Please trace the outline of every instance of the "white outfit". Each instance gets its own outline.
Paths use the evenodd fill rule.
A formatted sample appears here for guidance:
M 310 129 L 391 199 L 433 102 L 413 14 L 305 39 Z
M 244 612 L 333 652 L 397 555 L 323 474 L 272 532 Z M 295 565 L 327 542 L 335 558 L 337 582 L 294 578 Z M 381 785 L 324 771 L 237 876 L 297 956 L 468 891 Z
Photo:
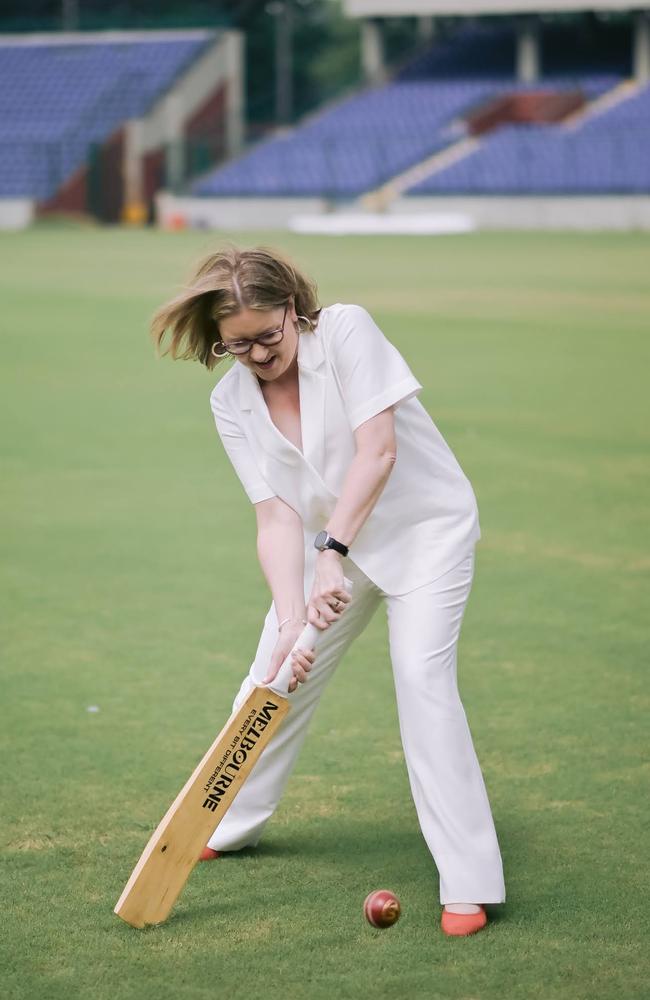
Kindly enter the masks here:
M 322 310 L 316 331 L 299 335 L 298 358 L 303 453 L 273 425 L 255 373 L 236 362 L 212 391 L 211 404 L 220 438 L 252 503 L 278 495 L 301 515 L 305 533 L 305 601 L 311 592 L 316 556 L 312 541 L 333 512 L 349 465 L 355 453 L 354 429 L 389 406 L 395 407 L 397 458 L 386 486 L 343 562 L 345 573 L 355 585 L 344 615 L 319 636 L 316 660 L 308 680 L 291 696 L 292 710 L 208 844 L 215 850 L 232 850 L 256 843 L 278 802 L 325 684 L 354 638 L 363 630 L 382 599 L 386 605 L 401 735 L 412 793 L 421 827 L 440 874 L 440 902 L 504 903 L 505 897 L 502 862 L 487 795 L 457 686 L 456 647 L 473 574 L 475 542 L 480 536 L 476 503 L 472 488 L 436 426 L 415 396 L 422 388 L 395 347 L 384 336 L 365 309 L 356 305 L 335 304 Z M 265 675 L 277 637 L 277 615 L 271 603 L 253 663 L 237 697 L 236 706 Z
M 404 593 L 432 581 L 472 551 L 480 534 L 476 502 L 471 486 L 428 413 L 415 397 L 422 387 L 396 348 L 386 339 L 366 310 L 357 305 L 334 304 L 322 310 L 316 331 L 299 335 L 298 362 L 303 453 L 286 439 L 272 422 L 256 374 L 238 362 L 224 375 L 211 394 L 211 404 L 221 440 L 252 503 L 278 495 L 302 516 L 308 548 L 333 512 L 350 462 L 355 454 L 354 430 L 363 422 L 390 406 L 395 407 L 396 462 L 380 497 L 354 541 L 350 559 L 378 585 L 391 594 Z

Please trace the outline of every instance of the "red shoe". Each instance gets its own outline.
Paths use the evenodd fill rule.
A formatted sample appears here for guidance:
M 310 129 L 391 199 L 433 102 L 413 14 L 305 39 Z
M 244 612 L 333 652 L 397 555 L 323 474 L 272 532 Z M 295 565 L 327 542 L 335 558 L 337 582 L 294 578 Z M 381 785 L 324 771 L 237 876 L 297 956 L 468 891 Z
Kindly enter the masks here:
M 213 860 L 221 856 L 221 852 L 212 849 L 207 846 L 205 846 L 199 857 L 199 861 L 206 861 Z
M 487 923 L 487 916 L 484 908 L 482 905 L 478 913 L 466 914 L 457 914 L 443 909 L 441 920 L 441 926 L 444 933 L 451 936 L 462 936 L 471 934 L 476 932 L 483 928 Z

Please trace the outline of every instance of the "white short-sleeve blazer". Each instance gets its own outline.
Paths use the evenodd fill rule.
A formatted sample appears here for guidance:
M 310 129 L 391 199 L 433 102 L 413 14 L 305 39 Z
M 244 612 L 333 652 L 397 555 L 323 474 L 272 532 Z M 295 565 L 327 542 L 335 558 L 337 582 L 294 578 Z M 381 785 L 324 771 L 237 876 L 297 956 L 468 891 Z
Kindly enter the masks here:
M 397 349 L 386 338 L 367 311 L 359 305 L 335 303 L 321 310 L 316 330 L 299 334 L 298 347 L 299 387 L 303 452 L 288 441 L 271 420 L 257 377 L 248 367 L 235 362 L 211 392 L 211 406 L 221 442 L 252 504 L 278 495 L 302 517 L 307 557 L 314 554 L 313 537 L 324 528 L 335 507 L 356 448 L 353 433 L 360 424 L 388 407 L 394 407 L 397 460 L 376 504 L 353 543 L 348 557 L 387 594 L 400 595 L 434 580 L 465 558 L 480 537 L 477 505 L 472 487 L 427 411 L 415 397 L 422 387 Z

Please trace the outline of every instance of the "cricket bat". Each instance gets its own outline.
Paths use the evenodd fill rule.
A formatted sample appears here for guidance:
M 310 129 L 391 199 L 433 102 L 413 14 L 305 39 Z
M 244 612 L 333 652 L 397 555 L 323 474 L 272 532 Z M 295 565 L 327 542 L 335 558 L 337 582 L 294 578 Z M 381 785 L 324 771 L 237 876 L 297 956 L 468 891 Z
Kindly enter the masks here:
M 118 916 L 133 927 L 140 928 L 165 921 L 187 881 L 207 841 L 221 821 L 264 750 L 280 727 L 290 707 L 288 687 L 292 677 L 291 653 L 297 648 L 313 650 L 322 631 L 309 623 L 301 633 L 274 679 L 268 686 L 256 686 L 229 719 L 168 809 L 149 840 L 114 909 Z M 346 589 L 351 592 L 352 582 L 345 578 Z

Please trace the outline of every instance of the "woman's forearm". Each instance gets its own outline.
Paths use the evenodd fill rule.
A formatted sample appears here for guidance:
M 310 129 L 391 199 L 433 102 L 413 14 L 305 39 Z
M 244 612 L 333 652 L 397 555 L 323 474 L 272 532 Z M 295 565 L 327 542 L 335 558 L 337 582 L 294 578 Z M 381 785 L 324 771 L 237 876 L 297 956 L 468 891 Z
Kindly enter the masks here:
M 350 547 L 375 505 L 384 488 L 394 465 L 395 456 L 389 452 L 378 453 L 358 451 L 349 466 L 337 504 L 326 526 L 326 530 L 337 540 Z
M 278 522 L 258 531 L 257 540 L 257 551 L 260 564 L 271 591 L 279 622 L 289 617 L 300 619 L 305 617 L 306 604 L 304 598 L 304 534 L 301 520 L 296 513 L 295 520 Z
M 285 508 L 284 515 L 258 528 L 257 547 L 259 561 L 272 593 L 279 621 L 288 618 L 304 618 L 306 611 L 303 588 L 305 559 L 303 523 L 298 514 L 289 508 Z M 325 527 L 331 535 L 350 547 L 381 495 L 395 463 L 394 449 L 380 447 L 376 450 L 360 448 L 350 464 L 335 508 Z M 319 554 L 319 560 L 334 555 L 340 558 L 332 549 Z

